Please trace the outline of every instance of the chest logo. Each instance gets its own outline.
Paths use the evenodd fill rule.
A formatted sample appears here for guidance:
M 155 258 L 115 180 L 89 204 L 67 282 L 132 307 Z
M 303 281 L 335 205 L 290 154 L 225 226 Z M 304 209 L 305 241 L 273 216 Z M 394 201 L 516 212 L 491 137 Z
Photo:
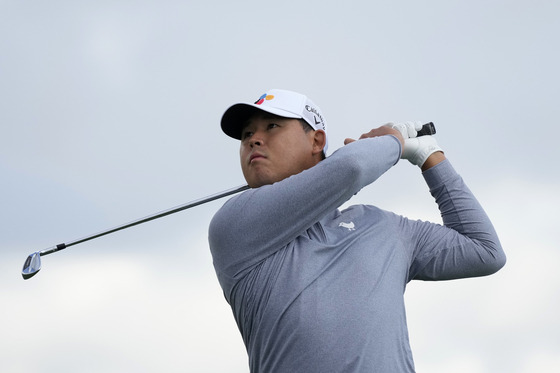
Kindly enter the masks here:
M 348 229 L 349 231 L 353 231 L 355 230 L 355 226 L 353 222 L 352 221 L 348 223 L 344 222 L 341 222 L 339 225 L 339 227 L 342 227 Z

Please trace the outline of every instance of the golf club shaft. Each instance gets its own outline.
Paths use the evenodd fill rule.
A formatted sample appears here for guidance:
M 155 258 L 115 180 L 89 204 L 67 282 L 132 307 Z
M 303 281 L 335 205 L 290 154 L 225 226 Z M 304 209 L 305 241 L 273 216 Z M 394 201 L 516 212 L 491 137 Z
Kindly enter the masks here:
M 51 247 L 39 252 L 40 255 L 43 256 L 62 250 L 68 247 L 94 239 L 100 237 L 159 218 L 193 207 L 243 191 L 249 189 L 249 185 L 244 185 L 233 188 L 178 206 L 172 208 L 161 212 L 156 213 L 134 221 L 106 230 L 86 237 L 65 243 L 61 243 L 55 246 Z M 436 133 L 434 123 L 430 122 L 423 125 L 422 129 L 418 131 L 417 136 L 432 135 Z
M 178 206 L 145 217 L 95 234 L 72 241 L 66 243 L 62 243 L 44 250 L 39 253 L 43 256 L 62 250 L 68 247 L 94 239 L 100 237 L 131 227 L 153 220 L 181 211 L 218 199 L 241 192 L 250 188 L 248 185 L 244 185 L 233 188 Z
M 145 217 L 92 235 L 73 241 L 59 244 L 41 251 L 35 252 L 28 256 L 24 264 L 22 271 L 22 275 L 24 279 L 28 279 L 34 276 L 41 268 L 41 256 L 47 255 L 64 249 L 68 247 L 94 239 L 100 237 L 162 217 L 193 207 L 218 199 L 241 192 L 250 188 L 248 185 L 243 185 L 206 197 L 154 214 Z M 423 125 L 422 129 L 417 132 L 417 136 L 432 135 L 436 133 L 435 127 L 431 121 Z

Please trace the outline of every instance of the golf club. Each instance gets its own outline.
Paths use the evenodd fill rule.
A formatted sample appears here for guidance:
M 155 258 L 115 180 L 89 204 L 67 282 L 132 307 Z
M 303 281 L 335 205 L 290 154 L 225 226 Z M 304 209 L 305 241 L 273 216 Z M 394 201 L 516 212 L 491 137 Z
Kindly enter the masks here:
M 101 232 L 76 240 L 65 243 L 61 243 L 46 249 L 32 253 L 27 258 L 23 266 L 22 273 L 23 280 L 29 279 L 39 272 L 41 268 L 41 256 L 48 255 L 64 249 L 71 246 L 81 243 L 131 227 L 172 214 L 178 212 L 218 199 L 241 192 L 250 188 L 248 185 L 244 185 L 233 188 L 178 206 L 145 217 Z M 432 135 L 436 133 L 434 123 L 430 122 L 423 125 L 422 129 L 417 132 L 417 136 Z
M 22 271 L 22 275 L 24 279 L 28 279 L 34 276 L 41 268 L 41 257 L 50 254 L 60 251 L 68 247 L 81 243 L 131 227 L 184 210 L 237 193 L 249 189 L 249 185 L 243 185 L 218 193 L 178 206 L 145 217 L 101 232 L 76 240 L 65 243 L 58 244 L 42 251 L 39 251 L 29 255 L 24 264 Z

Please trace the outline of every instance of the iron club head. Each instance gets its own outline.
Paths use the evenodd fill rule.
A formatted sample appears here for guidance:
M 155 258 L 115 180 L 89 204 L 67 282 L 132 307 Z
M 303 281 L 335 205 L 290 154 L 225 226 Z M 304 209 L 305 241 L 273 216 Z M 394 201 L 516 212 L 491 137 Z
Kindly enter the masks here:
M 29 255 L 25 262 L 23 267 L 22 272 L 23 279 L 28 279 L 32 277 L 37 273 L 38 273 L 41 268 L 41 258 L 40 260 L 41 255 L 39 251 Z

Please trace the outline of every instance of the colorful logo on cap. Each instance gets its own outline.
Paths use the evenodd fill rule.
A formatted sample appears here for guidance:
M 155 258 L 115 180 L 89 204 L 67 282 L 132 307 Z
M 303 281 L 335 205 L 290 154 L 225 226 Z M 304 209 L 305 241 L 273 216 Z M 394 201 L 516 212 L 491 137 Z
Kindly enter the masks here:
M 266 100 L 272 100 L 274 97 L 274 95 L 267 95 L 266 93 L 259 97 L 259 98 L 255 103 L 256 105 L 260 105 Z

